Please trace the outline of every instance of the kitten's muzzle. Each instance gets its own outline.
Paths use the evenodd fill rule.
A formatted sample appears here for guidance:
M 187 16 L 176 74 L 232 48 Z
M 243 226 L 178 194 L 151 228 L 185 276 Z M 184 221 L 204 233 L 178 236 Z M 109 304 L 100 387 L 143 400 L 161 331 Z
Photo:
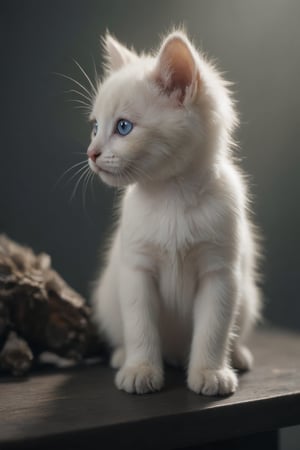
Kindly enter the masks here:
M 90 159 L 95 163 L 96 163 L 97 158 L 101 155 L 101 151 L 100 150 L 93 147 L 89 147 L 87 151 L 87 154 Z

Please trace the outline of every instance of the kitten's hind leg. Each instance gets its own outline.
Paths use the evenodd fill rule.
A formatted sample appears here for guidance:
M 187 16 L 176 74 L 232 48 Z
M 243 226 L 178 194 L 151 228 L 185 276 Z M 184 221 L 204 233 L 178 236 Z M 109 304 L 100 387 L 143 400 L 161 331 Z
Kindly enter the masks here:
M 238 344 L 236 344 L 231 354 L 231 361 L 233 368 L 234 368 L 241 371 L 247 371 L 251 369 L 253 364 L 253 357 L 251 351 L 245 346 Z
M 238 331 L 238 335 L 233 343 L 231 354 L 231 363 L 234 368 L 241 371 L 247 371 L 251 369 L 253 365 L 253 357 L 251 352 L 244 344 L 252 330 L 255 323 L 260 314 L 260 298 L 258 288 L 252 283 L 246 283 L 246 287 L 241 302 L 239 314 L 236 322 Z
M 115 349 L 123 346 L 123 328 L 119 300 L 119 292 L 118 279 L 117 275 L 119 271 L 119 262 L 120 258 L 119 253 L 119 239 L 117 234 L 108 257 L 108 262 L 106 267 L 94 288 L 92 298 L 93 318 L 98 327 L 100 333 L 111 348 Z
M 111 355 L 110 361 L 110 365 L 113 369 L 117 369 L 121 368 L 124 363 L 125 359 L 125 351 L 124 347 L 116 347 L 118 348 L 114 349 Z

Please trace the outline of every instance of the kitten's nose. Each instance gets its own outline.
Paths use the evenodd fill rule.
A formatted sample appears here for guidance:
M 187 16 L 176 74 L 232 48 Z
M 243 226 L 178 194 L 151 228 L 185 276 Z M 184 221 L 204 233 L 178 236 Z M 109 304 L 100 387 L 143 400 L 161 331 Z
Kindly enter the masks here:
M 93 148 L 88 148 L 87 153 L 88 157 L 95 163 L 97 158 L 101 155 L 101 151 L 99 149 Z

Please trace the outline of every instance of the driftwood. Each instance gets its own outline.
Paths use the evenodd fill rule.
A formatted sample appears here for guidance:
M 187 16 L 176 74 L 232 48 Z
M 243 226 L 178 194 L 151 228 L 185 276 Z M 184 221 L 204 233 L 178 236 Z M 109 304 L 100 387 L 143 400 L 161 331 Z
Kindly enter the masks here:
M 99 356 L 102 350 L 95 328 L 91 320 L 91 312 L 90 308 L 79 294 L 69 287 L 56 271 L 52 269 L 50 256 L 44 253 L 36 255 L 30 248 L 22 246 L 9 239 L 4 235 L 0 235 L 0 370 L 5 370 L 17 376 L 26 373 L 37 360 L 53 362 L 53 354 L 58 355 L 58 361 L 70 361 L 77 362 L 90 357 Z

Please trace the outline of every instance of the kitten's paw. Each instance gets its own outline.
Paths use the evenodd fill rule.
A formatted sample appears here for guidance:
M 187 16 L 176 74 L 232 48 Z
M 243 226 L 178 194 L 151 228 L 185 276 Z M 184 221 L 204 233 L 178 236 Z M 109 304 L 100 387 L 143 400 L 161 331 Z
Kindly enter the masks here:
M 160 390 L 163 385 L 163 372 L 161 368 L 150 364 L 146 362 L 138 365 L 130 366 L 125 366 L 120 369 L 116 374 L 115 383 L 119 390 L 123 390 L 129 393 L 145 394 L 146 393 Z
M 228 368 L 225 368 L 217 370 L 212 370 L 206 369 L 198 370 L 194 369 L 189 371 L 187 384 L 189 388 L 196 393 L 205 395 L 209 396 L 218 395 L 225 395 L 232 394 L 236 389 L 238 384 L 238 380 L 236 375 L 232 369 Z
M 231 356 L 232 360 L 232 366 L 237 369 L 243 371 L 247 371 L 251 369 L 253 365 L 253 358 L 252 354 L 248 348 L 244 346 L 238 346 L 234 348 L 234 349 Z
M 113 352 L 110 358 L 110 366 L 114 369 L 119 369 L 124 364 L 125 358 L 125 351 L 123 347 L 117 347 Z

